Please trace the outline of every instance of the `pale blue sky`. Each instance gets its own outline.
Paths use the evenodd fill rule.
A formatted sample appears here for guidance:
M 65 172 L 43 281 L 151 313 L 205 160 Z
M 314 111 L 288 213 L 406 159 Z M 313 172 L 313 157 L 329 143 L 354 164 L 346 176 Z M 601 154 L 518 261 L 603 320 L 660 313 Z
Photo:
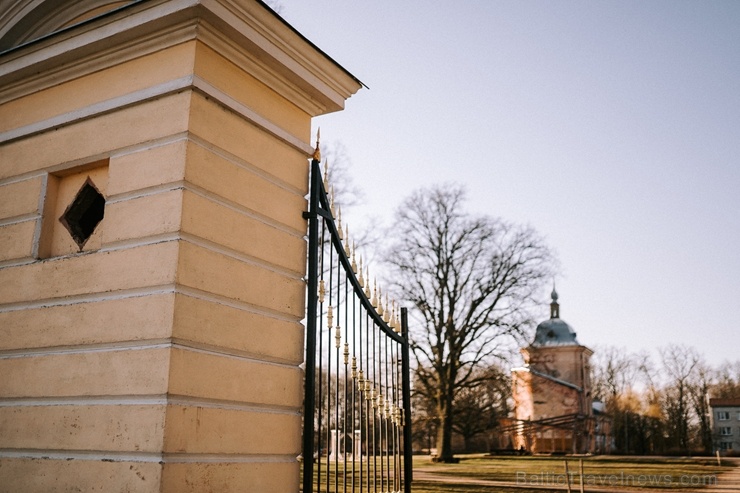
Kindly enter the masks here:
M 412 188 L 454 180 L 468 187 L 470 210 L 534 226 L 559 255 L 563 274 L 557 278 L 562 317 L 578 332 L 580 342 L 590 346 L 609 344 L 637 351 L 675 342 L 696 346 L 712 363 L 740 359 L 740 72 L 740 1 L 500 1 L 496 0 L 400 1 L 281 0 L 283 18 L 368 86 L 348 101 L 344 112 L 316 118 L 324 142 L 341 142 L 352 160 L 352 174 L 366 194 L 365 208 L 352 210 L 350 220 L 360 223 L 370 216 L 387 218 Z M 542 319 L 548 316 L 549 290 L 543 293 Z

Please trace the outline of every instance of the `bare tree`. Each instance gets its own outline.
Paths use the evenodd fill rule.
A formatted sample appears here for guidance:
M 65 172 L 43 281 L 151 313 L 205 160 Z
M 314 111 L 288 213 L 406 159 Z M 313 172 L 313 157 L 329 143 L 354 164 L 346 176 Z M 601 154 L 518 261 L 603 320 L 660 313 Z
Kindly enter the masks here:
M 712 387 L 711 396 L 714 398 L 740 398 L 740 360 L 733 362 L 725 362 L 717 369 L 717 383 Z
M 660 349 L 661 358 L 664 371 L 668 379 L 664 392 L 664 411 L 666 415 L 666 424 L 673 441 L 672 445 L 679 450 L 687 454 L 690 450 L 690 438 L 689 431 L 691 414 L 690 395 L 690 385 L 696 368 L 701 358 L 693 347 L 672 344 Z
M 418 390 L 423 387 L 419 381 L 415 377 L 412 394 L 411 405 L 413 410 L 412 415 L 412 434 L 414 442 L 423 450 L 431 450 L 435 445 L 436 436 L 439 423 L 436 412 L 436 407 L 432 401 L 427 398 L 427 394 Z
M 648 353 L 631 353 L 623 348 L 608 346 L 596 349 L 593 360 L 593 375 L 594 397 L 602 400 L 612 420 L 612 432 L 616 449 L 622 453 L 654 453 L 659 447 L 659 428 L 662 422 L 658 404 L 654 402 L 657 398 L 653 381 L 654 375 L 650 358 Z M 647 391 L 641 391 L 640 383 L 646 383 Z
M 619 396 L 625 394 L 632 386 L 636 379 L 639 372 L 639 365 L 633 356 L 625 349 L 612 346 L 598 347 L 591 361 L 593 373 L 592 377 L 594 397 L 603 401 L 607 406 Z
M 531 228 L 515 226 L 487 216 L 476 217 L 463 211 L 465 191 L 457 185 L 444 185 L 420 190 L 412 194 L 397 211 L 393 237 L 398 239 L 391 244 L 385 257 L 392 273 L 395 288 L 402 299 L 413 305 L 420 329 L 412 333 L 411 344 L 418 365 L 417 378 L 424 393 L 434 402 L 439 423 L 436 445 L 439 461 L 453 461 L 452 442 L 455 397 L 464 389 L 474 387 L 481 382 L 481 376 L 475 370 L 506 352 L 512 340 L 522 336 L 526 328 L 532 325 L 530 311 L 544 282 L 551 278 L 554 259 L 541 237 Z
M 461 389 L 457 394 L 453 403 L 455 419 L 453 423 L 453 430 L 463 437 L 466 452 L 471 452 L 471 443 L 474 438 L 482 434 L 492 432 L 498 424 L 498 420 L 508 414 L 507 398 L 511 396 L 511 380 L 507 372 L 498 367 L 494 366 L 480 371 L 481 383 L 476 386 Z
M 361 210 L 365 204 L 366 199 L 364 191 L 355 181 L 352 172 L 353 162 L 344 144 L 340 142 L 334 142 L 327 144 L 321 144 L 321 153 L 323 169 L 322 174 L 328 187 L 327 191 L 334 206 L 336 216 L 341 224 L 343 232 L 348 230 L 351 248 L 357 246 L 361 250 L 365 265 L 370 264 L 377 253 L 378 244 L 381 240 L 381 232 L 379 227 L 380 219 L 369 214 L 366 210 L 362 210 L 362 215 L 363 221 L 355 221 L 358 217 L 357 210 Z
M 329 144 L 321 144 L 321 153 L 323 166 L 326 174 L 328 173 L 329 192 L 333 191 L 335 203 L 345 209 L 349 209 L 362 205 L 365 199 L 364 191 L 355 183 L 351 171 L 353 163 L 345 146 L 342 142 L 333 142 Z
M 709 394 L 715 380 L 715 372 L 706 362 L 703 357 L 699 356 L 691 378 L 689 382 L 688 389 L 693 410 L 698 421 L 699 431 L 699 440 L 704 452 L 711 453 L 712 449 L 712 444 L 711 411 L 709 407 Z

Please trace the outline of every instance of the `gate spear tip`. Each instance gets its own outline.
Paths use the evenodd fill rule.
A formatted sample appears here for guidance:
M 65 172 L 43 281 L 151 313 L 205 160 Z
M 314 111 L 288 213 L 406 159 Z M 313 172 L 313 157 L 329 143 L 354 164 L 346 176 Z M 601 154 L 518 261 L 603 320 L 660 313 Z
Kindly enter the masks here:
M 324 164 L 324 180 L 323 182 L 325 191 L 330 189 L 329 188 L 329 161 L 327 158 L 327 160 Z
M 321 155 L 319 146 L 320 140 L 320 129 L 319 127 L 317 131 L 316 144 L 315 149 L 313 155 L 313 159 L 318 162 L 322 161 L 321 160 Z

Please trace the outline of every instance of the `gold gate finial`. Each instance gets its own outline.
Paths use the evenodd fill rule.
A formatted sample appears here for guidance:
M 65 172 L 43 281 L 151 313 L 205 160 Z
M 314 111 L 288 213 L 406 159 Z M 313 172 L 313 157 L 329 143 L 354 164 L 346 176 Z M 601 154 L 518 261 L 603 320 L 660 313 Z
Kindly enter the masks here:
M 320 129 L 319 127 L 317 131 L 316 144 L 315 149 L 313 155 L 313 159 L 318 162 L 322 161 L 321 160 L 321 156 L 319 144 L 320 142 Z

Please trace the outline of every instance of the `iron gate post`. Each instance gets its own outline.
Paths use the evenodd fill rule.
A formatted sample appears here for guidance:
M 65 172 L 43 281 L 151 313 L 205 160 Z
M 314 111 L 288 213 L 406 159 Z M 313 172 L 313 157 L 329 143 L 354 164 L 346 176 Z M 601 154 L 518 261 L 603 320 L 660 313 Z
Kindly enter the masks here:
M 314 437 L 315 383 L 316 335 L 317 306 L 318 300 L 318 257 L 319 237 L 318 220 L 319 192 L 321 185 L 321 179 L 318 160 L 313 158 L 311 166 L 311 181 L 308 214 L 304 214 L 309 222 L 307 286 L 306 354 L 305 369 L 304 425 L 303 436 L 303 493 L 313 493 Z
M 402 395 L 404 411 L 403 437 L 404 445 L 404 493 L 411 493 L 411 486 L 413 473 L 412 434 L 411 422 L 410 375 L 410 343 L 408 327 L 408 310 L 404 306 L 401 310 L 401 330 L 404 341 L 402 345 Z

